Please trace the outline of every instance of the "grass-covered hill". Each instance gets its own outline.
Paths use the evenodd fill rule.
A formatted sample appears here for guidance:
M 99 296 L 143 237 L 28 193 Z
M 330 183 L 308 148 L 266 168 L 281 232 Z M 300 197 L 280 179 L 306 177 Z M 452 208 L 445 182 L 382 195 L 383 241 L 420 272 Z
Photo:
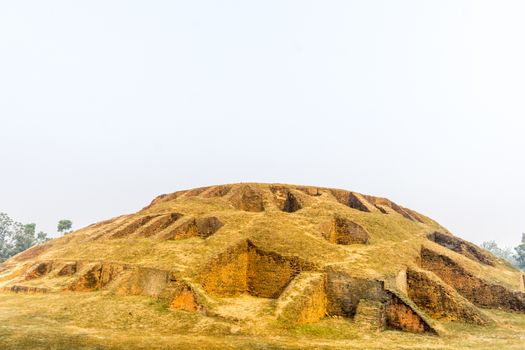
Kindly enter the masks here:
M 493 348 L 519 349 L 525 336 L 525 299 L 523 275 L 508 264 L 476 246 L 453 235 L 433 220 L 385 199 L 343 190 L 291 185 L 243 183 L 193 189 L 160 196 L 139 212 L 97 223 L 19 254 L 0 265 L 0 344 L 6 348 L 95 348 L 99 349 L 230 348 L 365 348 L 462 348 Z

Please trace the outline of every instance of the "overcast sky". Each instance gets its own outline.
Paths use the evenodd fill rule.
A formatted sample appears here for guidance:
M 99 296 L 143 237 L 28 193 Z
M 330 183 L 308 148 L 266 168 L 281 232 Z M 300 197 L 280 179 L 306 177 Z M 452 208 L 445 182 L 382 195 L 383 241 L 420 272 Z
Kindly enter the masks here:
M 516 246 L 525 230 L 525 43 L 525 1 L 486 1 L 304 1 L 0 1 L 0 211 L 22 222 L 35 222 L 39 228 L 53 234 L 58 219 L 70 218 L 78 228 L 99 220 L 141 209 L 156 195 L 199 186 L 239 182 L 278 182 L 343 188 L 386 197 L 436 219 L 457 235 L 478 243 L 492 239 L 504 246 Z

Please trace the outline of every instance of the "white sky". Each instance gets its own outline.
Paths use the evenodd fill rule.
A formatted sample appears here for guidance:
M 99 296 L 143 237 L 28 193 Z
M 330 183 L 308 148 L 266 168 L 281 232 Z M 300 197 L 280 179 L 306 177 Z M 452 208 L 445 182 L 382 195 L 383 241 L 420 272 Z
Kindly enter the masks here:
M 383 196 L 435 218 L 457 235 L 478 243 L 493 239 L 503 246 L 516 246 L 525 228 L 525 135 L 525 1 L 390 1 L 91 1 L 0 1 L 0 210 L 23 222 L 35 222 L 39 228 L 52 233 L 59 219 L 70 218 L 77 228 L 99 220 L 140 209 L 156 195 L 196 186 L 246 181 L 296 183 L 342 188 Z

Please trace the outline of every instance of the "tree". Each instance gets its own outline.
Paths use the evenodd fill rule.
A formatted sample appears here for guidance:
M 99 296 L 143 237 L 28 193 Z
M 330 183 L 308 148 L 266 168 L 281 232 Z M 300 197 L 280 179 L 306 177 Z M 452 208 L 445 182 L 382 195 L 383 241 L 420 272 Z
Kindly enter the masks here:
M 35 236 L 36 224 L 28 224 L 24 225 L 20 223 L 16 223 L 13 225 L 14 229 L 11 240 L 12 240 L 12 246 L 11 255 L 15 255 L 29 248 L 36 243 L 35 240 Z
M 45 242 L 49 240 L 49 238 L 47 238 L 47 233 L 41 231 L 39 232 L 38 233 L 36 239 L 38 244 Z
M 13 222 L 11 218 L 5 213 L 0 213 L 0 262 L 6 260 L 10 255 L 11 247 L 10 242 L 11 230 Z
M 522 236 L 521 244 L 519 245 L 515 248 L 516 254 L 516 259 L 518 267 L 522 268 L 520 269 L 525 269 L 525 233 L 523 233 Z
M 481 247 L 487 250 L 493 254 L 494 255 L 507 261 L 513 265 L 517 266 L 517 262 L 512 250 L 509 248 L 505 248 L 503 249 L 499 247 L 495 241 L 490 241 L 486 242 L 482 242 Z
M 33 246 L 33 245 L 42 243 L 48 240 L 46 233 L 42 232 L 36 233 L 36 224 L 23 224 L 13 221 L 6 213 L 0 213 L 0 262 L 4 261 L 9 258 Z
M 71 232 L 72 226 L 73 225 L 71 220 L 63 219 L 58 222 L 58 227 L 57 225 L 58 232 L 65 234 L 67 234 Z

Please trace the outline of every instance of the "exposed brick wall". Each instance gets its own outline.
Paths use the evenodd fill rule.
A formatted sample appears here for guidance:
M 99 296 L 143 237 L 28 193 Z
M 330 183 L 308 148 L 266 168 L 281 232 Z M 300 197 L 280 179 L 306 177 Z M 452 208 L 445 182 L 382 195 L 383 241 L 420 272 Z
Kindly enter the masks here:
M 454 288 L 467 299 L 479 306 L 519 311 L 525 311 L 525 293 L 510 290 L 500 285 L 492 284 L 482 279 L 475 276 L 450 258 L 422 246 L 421 253 L 421 266 L 425 269 L 432 271 L 437 275 L 445 282 Z

